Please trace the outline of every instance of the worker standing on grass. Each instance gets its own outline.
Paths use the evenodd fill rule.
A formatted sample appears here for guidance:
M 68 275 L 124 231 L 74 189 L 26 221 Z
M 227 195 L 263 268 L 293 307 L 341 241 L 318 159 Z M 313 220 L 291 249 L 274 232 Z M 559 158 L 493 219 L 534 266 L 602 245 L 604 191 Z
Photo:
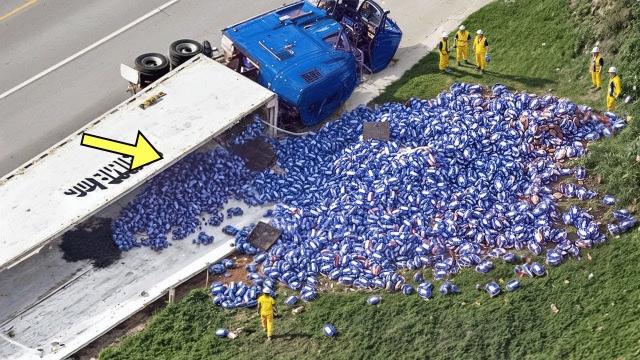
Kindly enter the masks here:
M 622 89 L 621 80 L 616 67 L 610 67 L 608 71 L 610 78 L 607 91 L 607 96 L 606 103 L 608 111 L 614 111 L 616 107 L 616 100 L 621 94 Z
M 486 57 L 489 51 L 489 45 L 487 39 L 484 35 L 483 31 L 479 29 L 476 36 L 474 40 L 474 48 L 476 59 L 477 68 L 482 74 L 486 67 Z
M 471 38 L 470 33 L 466 30 L 464 25 L 461 25 L 458 32 L 456 33 L 455 38 L 456 57 L 457 65 L 460 66 L 463 59 L 466 64 L 469 64 L 468 59 L 468 43 Z
M 262 329 L 266 331 L 268 340 L 271 340 L 273 329 L 274 314 L 277 312 L 276 303 L 274 299 L 270 293 L 270 289 L 264 287 L 263 294 L 259 296 L 257 300 L 258 304 L 257 311 L 260 316 Z
M 595 46 L 592 51 L 591 61 L 589 70 L 591 75 L 592 82 L 592 86 L 595 90 L 599 90 L 601 87 L 601 71 L 603 67 L 604 63 L 603 59 L 600 55 L 599 48 Z
M 449 59 L 449 55 L 450 49 L 448 41 L 448 34 L 445 32 L 442 33 L 442 38 L 438 46 L 439 54 L 439 70 L 442 72 L 448 72 L 446 73 L 452 72 L 448 69 Z

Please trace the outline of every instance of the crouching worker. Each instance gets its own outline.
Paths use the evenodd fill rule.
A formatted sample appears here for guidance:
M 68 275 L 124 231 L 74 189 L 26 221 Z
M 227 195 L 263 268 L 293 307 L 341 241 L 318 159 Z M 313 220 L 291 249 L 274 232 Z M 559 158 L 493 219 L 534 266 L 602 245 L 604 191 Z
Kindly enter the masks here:
M 257 311 L 260 316 L 262 329 L 266 331 L 268 340 L 271 340 L 273 329 L 274 315 L 277 311 L 275 299 L 271 296 L 269 288 L 264 288 L 262 294 L 257 298 L 258 306 Z

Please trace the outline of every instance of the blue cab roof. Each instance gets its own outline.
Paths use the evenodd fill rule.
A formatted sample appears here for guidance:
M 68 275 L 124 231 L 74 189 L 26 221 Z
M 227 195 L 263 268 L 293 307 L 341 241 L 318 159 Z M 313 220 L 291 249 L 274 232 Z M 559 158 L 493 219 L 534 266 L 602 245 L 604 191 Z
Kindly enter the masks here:
M 233 41 L 234 45 L 238 47 L 248 56 L 262 67 L 284 68 L 314 53 L 325 53 L 329 50 L 333 51 L 332 46 L 324 41 L 325 38 L 340 31 L 340 26 L 336 21 L 329 17 L 325 11 L 306 2 L 302 1 L 258 16 L 223 30 L 224 34 Z
M 308 125 L 316 123 L 327 116 L 349 97 L 357 82 L 355 58 L 349 50 L 337 49 L 325 39 L 338 35 L 342 26 L 332 18 L 323 10 L 305 1 L 301 1 L 266 13 L 224 29 L 223 34 L 233 42 L 234 46 L 259 66 L 258 82 L 276 93 L 283 101 L 299 110 L 303 122 Z

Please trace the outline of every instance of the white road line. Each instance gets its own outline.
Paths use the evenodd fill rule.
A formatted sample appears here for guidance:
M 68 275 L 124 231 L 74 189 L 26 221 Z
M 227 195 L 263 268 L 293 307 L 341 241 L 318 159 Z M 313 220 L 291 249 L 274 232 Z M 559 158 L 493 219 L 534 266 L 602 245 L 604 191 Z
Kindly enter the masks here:
M 90 51 L 101 45 L 142 22 L 180 1 L 181 0 L 171 0 L 166 3 L 142 16 L 130 23 L 92 44 L 52 66 L 21 83 L 6 91 L 0 95 L 0 100 L 23 88 L 53 71 L 54 71 Z

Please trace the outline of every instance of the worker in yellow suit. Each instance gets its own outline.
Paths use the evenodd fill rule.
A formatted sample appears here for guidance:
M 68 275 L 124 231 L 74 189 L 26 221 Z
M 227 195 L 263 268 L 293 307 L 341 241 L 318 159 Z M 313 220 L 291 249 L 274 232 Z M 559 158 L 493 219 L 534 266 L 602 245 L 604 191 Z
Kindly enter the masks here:
M 259 296 L 257 300 L 258 304 L 258 314 L 260 315 L 262 328 L 266 331 L 268 340 L 272 340 L 271 339 L 273 333 L 273 329 L 274 315 L 277 312 L 276 303 L 272 296 L 269 288 L 264 288 L 263 293 Z
M 614 111 L 616 107 L 616 102 L 617 98 L 621 95 L 622 87 L 621 80 L 616 67 L 610 67 L 608 71 L 610 78 L 608 86 L 606 103 L 608 111 Z
M 449 61 L 449 55 L 450 49 L 448 41 L 448 34 L 445 32 L 442 33 L 442 38 L 438 46 L 439 54 L 439 70 L 442 72 L 448 72 L 446 73 L 452 72 L 448 69 Z
M 455 38 L 456 57 L 457 65 L 460 66 L 462 61 L 469 65 L 468 58 L 468 43 L 471 38 L 470 33 L 466 30 L 464 25 L 461 25 L 458 32 L 456 33 Z
M 589 71 L 590 71 L 592 82 L 593 88 L 598 91 L 601 87 L 601 73 L 604 63 L 603 59 L 600 55 L 599 48 L 594 46 L 592 53 Z
M 486 67 L 486 57 L 489 50 L 489 45 L 487 39 L 484 35 L 482 30 L 477 30 L 477 34 L 474 40 L 474 48 L 476 59 L 477 68 L 482 74 Z

